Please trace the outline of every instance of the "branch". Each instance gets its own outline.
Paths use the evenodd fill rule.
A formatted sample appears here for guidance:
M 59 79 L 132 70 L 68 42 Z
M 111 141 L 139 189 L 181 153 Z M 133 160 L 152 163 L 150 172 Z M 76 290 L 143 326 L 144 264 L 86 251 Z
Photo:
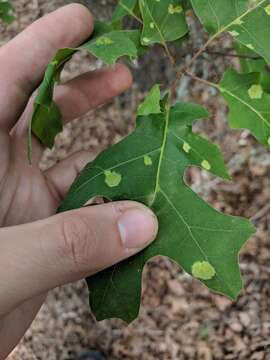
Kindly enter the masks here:
M 211 55 L 215 55 L 225 57 L 229 57 L 242 58 L 244 59 L 259 60 L 263 58 L 260 56 L 245 55 L 239 54 L 230 53 L 215 51 L 210 51 L 206 49 L 205 48 L 204 52 Z
M 209 81 L 199 77 L 195 75 L 189 71 L 187 70 L 183 70 L 184 74 L 190 77 L 194 80 L 204 84 L 205 85 L 219 89 L 220 89 L 219 85 L 215 83 Z

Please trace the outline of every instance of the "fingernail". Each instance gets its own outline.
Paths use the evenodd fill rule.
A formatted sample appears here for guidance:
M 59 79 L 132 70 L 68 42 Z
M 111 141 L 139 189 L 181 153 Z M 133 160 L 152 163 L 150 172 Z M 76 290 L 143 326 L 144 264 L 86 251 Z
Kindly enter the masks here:
M 158 227 L 158 222 L 156 216 L 147 208 L 140 208 L 132 209 L 127 211 L 119 218 L 118 222 L 118 226 L 123 246 L 128 249 L 139 249 L 143 248 L 153 241 L 157 235 Z

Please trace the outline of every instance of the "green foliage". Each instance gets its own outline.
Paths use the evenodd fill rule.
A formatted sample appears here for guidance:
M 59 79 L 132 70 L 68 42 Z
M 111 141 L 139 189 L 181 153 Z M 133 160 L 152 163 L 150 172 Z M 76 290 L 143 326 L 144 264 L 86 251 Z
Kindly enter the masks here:
M 137 4 L 138 4 L 138 0 L 120 0 L 112 16 L 112 21 L 115 22 L 122 19 L 125 16 L 129 15 L 133 17 L 136 17 L 136 15 L 134 11 Z
M 139 42 L 140 34 L 138 30 L 112 30 L 111 26 L 98 22 L 94 33 L 90 40 L 85 43 L 78 48 L 70 49 L 60 49 L 52 60 L 48 67 L 34 103 L 34 109 L 31 126 L 33 132 L 40 140 L 43 144 L 51 148 L 53 146 L 55 137 L 62 129 L 61 115 L 53 99 L 53 95 L 55 83 L 59 80 L 61 72 L 65 63 L 70 60 L 73 54 L 81 50 L 85 50 L 104 61 L 107 64 L 114 64 L 118 58 L 126 55 L 132 58 L 136 57 L 143 49 Z M 31 149 L 31 145 L 28 147 Z
M 187 28 L 184 11 L 183 7 L 178 0 L 164 0 L 160 1 L 152 0 L 139 0 L 140 8 L 143 20 L 143 28 L 141 38 L 142 44 L 147 45 L 157 43 L 164 44 L 169 41 L 173 41 L 178 39 L 184 36 L 187 32 Z
M 215 37 L 224 32 L 229 32 L 235 39 L 237 41 L 259 54 L 268 62 L 270 61 L 270 44 L 266 35 L 270 30 L 270 0 L 191 0 L 194 10 L 209 33 Z
M 136 129 L 130 136 L 102 153 L 83 170 L 71 188 L 59 211 L 66 211 L 83 206 L 88 200 L 97 196 L 102 196 L 110 200 L 129 199 L 139 200 L 151 208 L 159 217 L 160 229 L 157 240 L 143 252 L 122 263 L 87 279 L 91 293 L 90 300 L 92 309 L 98 320 L 117 317 L 129 322 L 135 319 L 139 311 L 141 292 L 141 277 L 144 264 L 151 258 L 161 254 L 174 260 L 186 271 L 202 281 L 210 288 L 231 298 L 236 298 L 242 286 L 238 265 L 238 252 L 245 241 L 253 232 L 253 228 L 247 220 L 224 215 L 216 211 L 196 195 L 185 183 L 183 177 L 186 168 L 191 165 L 200 166 L 225 179 L 229 179 L 220 150 L 207 140 L 192 132 L 192 125 L 195 120 L 208 116 L 203 107 L 189 103 L 178 103 L 172 108 L 168 102 L 156 114 L 156 107 L 153 107 L 153 91 L 149 98 L 144 101 L 144 116 L 138 116 Z M 108 172 L 113 178 L 111 183 L 106 180 Z M 151 108 L 155 113 L 151 115 Z
M 198 166 L 224 179 L 230 179 L 220 151 L 216 146 L 192 131 L 192 125 L 195 120 L 207 117 L 207 112 L 200 106 L 189 103 L 173 103 L 175 88 L 183 73 L 195 80 L 219 89 L 229 108 L 229 122 L 232 128 L 247 128 L 265 147 L 270 148 L 270 93 L 270 77 L 269 73 L 270 47 L 268 35 L 270 28 L 270 0 L 119 0 L 110 23 L 96 22 L 94 35 L 77 49 L 60 49 L 49 65 L 35 101 L 32 122 L 32 132 L 46 145 L 52 147 L 56 134 L 62 130 L 61 114 L 53 100 L 54 85 L 59 81 L 62 68 L 75 52 L 85 50 L 107 64 L 112 64 L 125 55 L 130 61 L 146 52 L 149 47 L 155 44 L 163 47 L 176 71 L 176 82 L 161 96 L 159 84 L 154 85 L 143 103 L 139 106 L 136 129 L 131 135 L 101 154 L 83 170 L 72 186 L 59 211 L 64 211 L 84 206 L 88 200 L 96 196 L 102 196 L 110 200 L 133 199 L 150 206 L 159 218 L 160 228 L 157 240 L 144 251 L 128 260 L 87 279 L 91 293 L 91 306 L 97 318 L 118 317 L 131 322 L 136 316 L 140 307 L 141 276 L 145 262 L 153 256 L 164 255 L 173 259 L 187 272 L 213 290 L 235 299 L 242 287 L 238 264 L 238 251 L 254 230 L 248 221 L 241 218 L 227 216 L 216 211 L 196 195 L 184 182 L 184 172 L 190 166 Z M 214 40 L 225 34 L 231 34 L 237 54 L 241 57 L 241 74 L 231 69 L 226 71 L 220 84 L 211 83 L 191 73 L 192 65 Z M 180 68 L 170 52 L 169 42 L 185 39 L 188 32 L 186 17 L 191 7 L 209 34 L 209 38 L 205 45 L 195 53 L 191 60 L 184 68 Z M 124 29 L 122 19 L 127 16 L 135 20 L 132 29 Z
M 244 128 L 249 129 L 252 133 L 260 142 L 269 147 L 270 147 L 270 114 L 269 109 L 270 99 L 270 95 L 264 92 L 261 84 L 260 83 L 260 78 L 259 73 L 239 74 L 233 70 L 228 70 L 220 84 L 220 89 L 226 101 L 228 102 L 230 110 L 230 116 L 229 118 L 231 127 L 236 128 Z
M 259 73 L 260 80 L 259 81 L 263 88 L 266 92 L 270 92 L 270 68 L 266 61 L 255 53 L 255 52 L 244 46 L 240 44 L 236 44 L 235 47 L 238 54 L 243 57 L 240 58 L 241 70 L 244 73 L 256 72 Z
M 14 19 L 13 9 L 9 1 L 7 0 L 0 0 L 0 20 L 1 20 L 7 23 L 11 23 Z

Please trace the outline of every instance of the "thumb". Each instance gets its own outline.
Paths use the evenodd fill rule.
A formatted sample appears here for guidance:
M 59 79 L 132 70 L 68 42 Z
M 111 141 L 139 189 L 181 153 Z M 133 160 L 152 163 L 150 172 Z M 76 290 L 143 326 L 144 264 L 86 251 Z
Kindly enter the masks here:
M 9 311 L 26 300 L 57 286 L 74 281 L 93 274 L 133 255 L 141 250 L 154 240 L 157 233 L 158 226 L 156 217 L 150 210 L 141 204 L 127 201 L 92 206 L 56 215 L 47 219 L 24 225 L 0 229 L 0 261 L 2 270 L 0 274 L 0 316 Z

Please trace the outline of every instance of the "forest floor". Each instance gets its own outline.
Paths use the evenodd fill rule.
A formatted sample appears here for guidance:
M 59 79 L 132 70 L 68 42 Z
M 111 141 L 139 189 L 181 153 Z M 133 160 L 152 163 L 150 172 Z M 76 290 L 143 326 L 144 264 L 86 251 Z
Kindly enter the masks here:
M 92 349 L 98 350 L 109 360 L 131 359 L 150 360 L 234 360 L 270 360 L 270 176 L 270 153 L 255 141 L 247 131 L 232 131 L 227 126 L 227 109 L 224 103 L 213 89 L 183 78 L 178 90 L 179 98 L 206 104 L 211 114 L 210 118 L 196 125 L 196 129 L 220 145 L 233 178 L 233 182 L 223 182 L 196 168 L 189 169 L 187 178 L 193 189 L 216 208 L 227 213 L 252 218 L 258 229 L 257 233 L 242 250 L 240 260 L 244 283 L 244 289 L 237 302 L 232 302 L 221 296 L 212 294 L 202 285 L 181 271 L 176 265 L 166 258 L 156 258 L 147 265 L 144 274 L 144 286 L 142 304 L 139 318 L 128 327 L 119 320 L 108 320 L 97 324 L 89 312 L 87 287 L 83 281 L 51 291 L 38 316 L 20 344 L 8 360 L 70 360 L 77 359 L 82 352 Z M 131 65 L 135 80 L 132 90 L 112 103 L 69 124 L 57 139 L 55 148 L 51 151 L 46 150 L 41 166 L 45 168 L 75 151 L 86 148 L 95 155 L 108 146 L 118 141 L 131 131 L 134 125 L 134 115 L 137 105 L 154 82 L 165 84 L 172 78 L 172 72 L 160 49 L 155 47 L 151 53 L 138 62 Z M 0 44 L 4 44 L 35 19 L 63 4 L 65 0 L 13 0 L 17 18 L 13 24 L 0 28 Z M 209 80 L 219 80 L 226 65 L 237 65 L 237 61 L 232 62 L 227 58 L 204 54 L 192 69 Z M 64 69 L 64 80 L 100 65 L 81 53 Z M 203 40 L 199 25 L 191 18 L 191 38 L 198 48 Z M 190 42 L 177 55 L 181 61 L 187 61 L 189 57 Z M 230 46 L 230 39 L 225 37 L 214 44 L 216 50 Z M 104 1 L 90 1 L 95 6 L 103 6 L 104 15 L 109 11 Z

